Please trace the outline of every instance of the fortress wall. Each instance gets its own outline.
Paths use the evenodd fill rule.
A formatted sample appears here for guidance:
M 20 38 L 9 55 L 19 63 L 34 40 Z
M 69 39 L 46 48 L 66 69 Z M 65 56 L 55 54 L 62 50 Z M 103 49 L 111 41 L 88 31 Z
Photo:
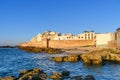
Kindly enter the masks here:
M 94 41 L 92 40 L 49 40 L 49 42 L 46 41 L 48 40 L 43 40 L 45 41 L 33 42 L 28 42 L 20 44 L 19 46 L 23 46 L 23 47 L 27 46 L 38 47 L 48 47 L 46 46 L 53 48 L 77 48 L 81 46 L 94 45 Z
M 117 46 L 117 42 L 115 41 L 108 41 L 108 47 L 111 48 L 116 48 Z
M 81 46 L 94 45 L 94 41 L 92 40 L 52 40 L 50 41 L 49 42 L 49 47 L 56 48 L 77 48 Z
M 25 47 L 29 46 L 34 47 L 46 47 L 46 41 L 40 41 L 38 42 L 28 42 L 20 44 L 19 46 Z

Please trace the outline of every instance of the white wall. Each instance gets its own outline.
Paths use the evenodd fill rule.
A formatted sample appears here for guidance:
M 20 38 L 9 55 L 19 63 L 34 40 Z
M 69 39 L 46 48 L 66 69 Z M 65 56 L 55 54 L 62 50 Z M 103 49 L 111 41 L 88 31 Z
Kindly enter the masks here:
M 117 34 L 117 46 L 120 46 L 120 31 L 118 31 Z
M 37 36 L 37 41 L 41 41 L 42 37 L 41 33 L 40 35 L 39 33 Z
M 108 33 L 104 34 L 96 34 L 96 46 L 107 46 L 109 40 L 110 42 L 112 39 L 113 34 L 111 33 Z

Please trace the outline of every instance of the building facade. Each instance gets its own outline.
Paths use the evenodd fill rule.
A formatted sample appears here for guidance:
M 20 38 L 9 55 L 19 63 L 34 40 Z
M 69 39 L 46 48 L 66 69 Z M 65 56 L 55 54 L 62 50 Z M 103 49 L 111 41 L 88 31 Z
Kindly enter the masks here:
M 96 34 L 92 31 L 86 31 L 82 34 L 78 34 L 74 36 L 74 35 L 70 33 L 66 34 L 63 34 L 56 32 L 51 31 L 47 31 L 42 34 L 40 34 L 40 33 L 31 39 L 31 42 L 35 42 L 42 41 L 42 39 L 46 38 L 50 40 L 95 40 L 95 38 Z
M 94 31 L 84 31 L 84 33 L 75 35 L 69 34 L 71 33 L 67 34 L 63 34 L 56 32 L 51 31 L 47 31 L 42 34 L 39 33 L 39 34 L 32 38 L 30 42 L 38 42 L 43 40 L 46 39 L 57 41 L 64 40 L 68 41 L 71 40 L 87 40 L 85 41 L 89 40 L 93 40 L 94 41 L 94 45 L 97 47 L 108 47 L 108 42 L 112 41 L 116 39 L 118 46 L 120 46 L 120 29 L 117 29 L 116 33 L 115 34 L 113 33 L 108 33 L 100 34 L 102 33 L 97 34 L 99 33 L 94 33 Z
M 106 33 L 102 34 L 96 34 L 96 42 L 95 40 L 96 47 L 108 47 L 108 42 L 114 40 L 114 34 L 112 33 Z
M 119 47 L 120 49 L 120 28 L 118 28 L 115 33 L 115 39 L 117 47 Z

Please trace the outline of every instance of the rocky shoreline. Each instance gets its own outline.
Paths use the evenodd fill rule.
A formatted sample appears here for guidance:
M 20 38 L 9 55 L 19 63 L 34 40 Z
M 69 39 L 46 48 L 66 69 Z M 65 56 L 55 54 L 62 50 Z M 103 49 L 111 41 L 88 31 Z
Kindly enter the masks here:
M 48 48 L 50 47 L 46 48 L 42 47 L 43 48 L 39 47 L 24 47 L 18 46 L 19 49 L 29 52 L 39 53 L 43 53 L 54 54 L 62 53 L 63 51 L 60 50 L 62 49 L 52 48 Z
M 44 71 L 39 68 L 33 68 L 35 69 L 27 70 L 23 70 L 19 72 L 19 77 L 18 78 L 13 76 L 9 76 L 1 78 L 0 79 L 1 80 L 62 80 L 66 79 L 73 80 L 95 80 L 94 76 L 92 75 L 83 75 L 75 76 L 71 77 L 70 75 L 70 71 L 65 70 L 60 72 L 54 72 L 52 75 L 48 76 Z
M 69 54 L 66 56 L 51 57 L 50 60 L 54 60 L 56 62 L 72 62 L 83 61 L 83 63 L 88 64 L 94 64 L 92 65 L 102 64 L 107 61 L 111 62 L 115 62 L 120 63 L 120 51 L 109 49 L 101 49 L 103 50 L 98 50 L 84 53 L 80 54 L 82 53 L 76 54 L 72 53 L 74 54 Z
M 94 65 L 98 64 L 102 64 L 107 61 L 111 62 L 115 62 L 120 63 L 120 50 L 106 49 L 95 49 L 93 48 L 89 49 L 91 48 L 86 49 L 88 48 L 79 49 L 78 52 L 76 48 L 75 50 L 73 49 L 74 50 L 68 49 L 61 49 L 51 48 L 47 48 L 31 47 L 18 47 L 19 49 L 24 50 L 28 52 L 41 53 L 56 54 L 57 54 L 61 53 L 66 52 L 64 53 L 68 55 L 64 56 L 51 57 L 50 60 L 54 60 L 56 62 L 72 62 L 83 61 L 83 63 L 88 64 L 94 64 Z M 75 52 L 76 50 L 76 53 L 70 53 L 71 51 Z

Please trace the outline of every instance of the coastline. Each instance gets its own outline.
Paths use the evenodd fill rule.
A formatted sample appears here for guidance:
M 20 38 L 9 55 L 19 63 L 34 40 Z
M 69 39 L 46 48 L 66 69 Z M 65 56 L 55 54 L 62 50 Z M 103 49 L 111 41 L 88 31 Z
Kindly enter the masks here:
M 72 48 L 62 49 L 60 50 L 64 51 L 65 54 L 78 54 L 90 52 L 98 50 L 106 49 L 105 48 L 101 48 L 91 47 L 81 47 L 79 48 Z

